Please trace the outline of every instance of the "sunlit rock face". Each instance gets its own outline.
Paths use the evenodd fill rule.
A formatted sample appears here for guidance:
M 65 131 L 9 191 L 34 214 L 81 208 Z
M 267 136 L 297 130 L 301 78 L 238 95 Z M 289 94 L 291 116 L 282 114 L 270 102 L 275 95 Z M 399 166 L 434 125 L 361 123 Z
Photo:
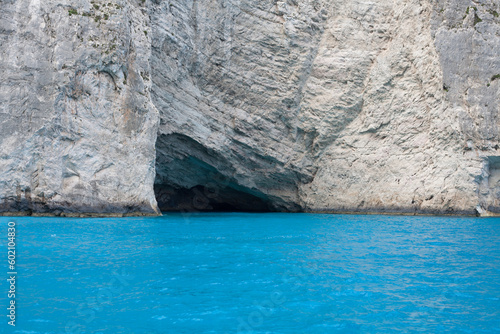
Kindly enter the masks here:
M 490 80 L 500 71 L 499 4 L 489 0 L 477 6 L 468 1 L 238 1 L 157 1 L 151 6 L 153 100 L 161 115 L 157 153 L 157 185 L 185 191 L 199 186 L 209 188 L 214 177 L 227 179 L 232 189 L 259 196 L 274 210 L 318 210 L 360 212 L 475 213 L 477 208 L 493 211 L 498 206 L 493 199 L 495 186 L 489 186 L 489 157 L 498 155 L 499 80 Z
M 438 0 L 375 1 L 307 0 L 303 1 L 219 0 L 138 1 L 49 2 L 9 1 L 1 3 L 0 103 L 0 193 L 3 211 L 43 212 L 146 213 L 174 210 L 385 212 L 450 214 L 500 213 L 499 149 L 500 25 L 500 4 L 496 1 Z
M 150 39 L 146 34 L 150 28 L 146 7 L 139 2 L 127 1 L 3 1 L 0 5 L 0 126 L 0 211 L 34 213 L 156 214 L 158 210 L 153 191 L 156 131 L 158 123 L 158 113 L 150 99 Z

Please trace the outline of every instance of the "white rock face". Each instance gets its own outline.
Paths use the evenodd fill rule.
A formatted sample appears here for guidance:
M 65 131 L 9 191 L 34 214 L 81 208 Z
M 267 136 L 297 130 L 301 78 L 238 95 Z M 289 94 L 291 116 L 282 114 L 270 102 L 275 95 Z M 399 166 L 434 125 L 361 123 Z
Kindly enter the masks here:
M 156 197 L 162 210 L 257 210 L 482 214 L 500 213 L 500 150 L 499 146 L 500 46 L 500 4 L 496 1 L 432 0 L 348 0 L 265 1 L 261 0 L 208 0 L 93 2 L 30 1 L 2 2 L 0 67 L 3 79 L 0 84 L 1 114 L 0 195 L 4 211 L 123 213 L 157 213 Z
M 122 214 L 120 213 L 154 214 L 158 212 L 155 198 L 152 189 L 154 177 L 154 148 L 159 115 L 150 98 L 150 40 L 146 33 L 150 31 L 146 8 L 135 2 L 117 1 L 37 1 L 21 0 L 17 1 L 3 1 L 0 5 L 0 69 L 1 73 L 0 92 L 0 195 L 1 211 L 12 212 Z

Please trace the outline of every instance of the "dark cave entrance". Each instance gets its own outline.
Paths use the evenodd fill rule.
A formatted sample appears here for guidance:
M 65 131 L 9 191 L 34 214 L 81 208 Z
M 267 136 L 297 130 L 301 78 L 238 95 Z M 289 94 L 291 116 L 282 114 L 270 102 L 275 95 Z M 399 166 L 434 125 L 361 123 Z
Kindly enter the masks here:
M 175 211 L 202 212 L 268 212 L 272 211 L 266 201 L 257 197 L 228 187 L 218 189 L 211 186 L 206 186 L 198 185 L 190 189 L 182 188 L 176 188 L 169 186 L 159 185 L 155 185 L 155 193 L 159 208 L 162 212 Z
M 231 177 L 225 176 L 231 174 L 233 167 L 226 159 L 215 152 L 208 149 L 190 137 L 179 134 L 171 134 L 167 135 L 159 135 L 156 144 L 156 175 L 154 189 L 159 208 L 163 212 L 266 212 L 277 211 L 273 206 L 269 198 L 263 193 L 239 185 Z

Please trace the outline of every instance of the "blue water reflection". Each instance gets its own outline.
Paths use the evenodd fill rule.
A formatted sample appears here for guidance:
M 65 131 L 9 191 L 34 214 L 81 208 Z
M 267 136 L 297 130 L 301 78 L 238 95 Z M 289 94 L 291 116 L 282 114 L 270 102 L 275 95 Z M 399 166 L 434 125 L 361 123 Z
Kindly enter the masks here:
M 88 219 L 48 218 L 0 218 L 5 237 L 8 221 L 16 221 L 18 242 L 17 323 L 15 330 L 8 328 L 6 318 L 0 326 L 0 331 L 18 333 L 334 333 L 436 333 L 500 333 L 500 219 L 432 217 L 349 216 L 345 215 L 220 213 L 216 214 L 169 214 L 156 218 Z M 0 302 L 7 308 L 7 294 L 1 293 Z M 6 250 L 7 238 L 1 238 L 1 247 Z M 7 282 L 2 282 L 1 291 L 7 291 Z

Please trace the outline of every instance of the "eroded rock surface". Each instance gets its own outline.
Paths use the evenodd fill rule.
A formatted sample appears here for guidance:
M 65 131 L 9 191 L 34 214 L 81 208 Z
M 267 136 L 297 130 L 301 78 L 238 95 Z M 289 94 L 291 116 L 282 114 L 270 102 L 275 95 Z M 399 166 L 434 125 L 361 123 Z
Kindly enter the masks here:
M 1 114 L 0 194 L 4 211 L 43 211 L 134 212 L 155 213 L 157 199 L 161 210 L 206 210 L 376 212 L 479 214 L 500 213 L 499 97 L 500 93 L 500 5 L 497 1 L 439 0 L 375 0 L 283 0 L 209 0 L 89 2 L 33 1 L 2 2 L 0 67 L 3 79 L 0 84 Z
M 146 7 L 139 2 L 119 1 L 22 1 L 1 1 L 0 6 L 0 123 L 0 211 L 54 213 L 137 213 L 154 214 L 158 212 L 153 190 L 156 132 L 159 114 L 150 100 L 150 38 L 146 35 L 150 28 Z
M 191 138 L 196 145 L 165 145 L 158 141 L 157 183 L 184 189 L 207 185 L 209 170 L 222 175 L 247 193 L 256 192 L 274 209 L 319 211 L 453 213 L 474 213 L 478 206 L 494 212 L 497 207 L 488 165 L 488 156 L 498 156 L 499 81 L 491 78 L 500 71 L 499 4 L 493 1 L 327 1 L 212 1 L 157 2 L 152 8 L 153 43 L 153 100 L 161 114 L 160 137 L 165 139 L 183 136 Z M 202 160 L 207 166 L 201 167 L 193 158 Z

